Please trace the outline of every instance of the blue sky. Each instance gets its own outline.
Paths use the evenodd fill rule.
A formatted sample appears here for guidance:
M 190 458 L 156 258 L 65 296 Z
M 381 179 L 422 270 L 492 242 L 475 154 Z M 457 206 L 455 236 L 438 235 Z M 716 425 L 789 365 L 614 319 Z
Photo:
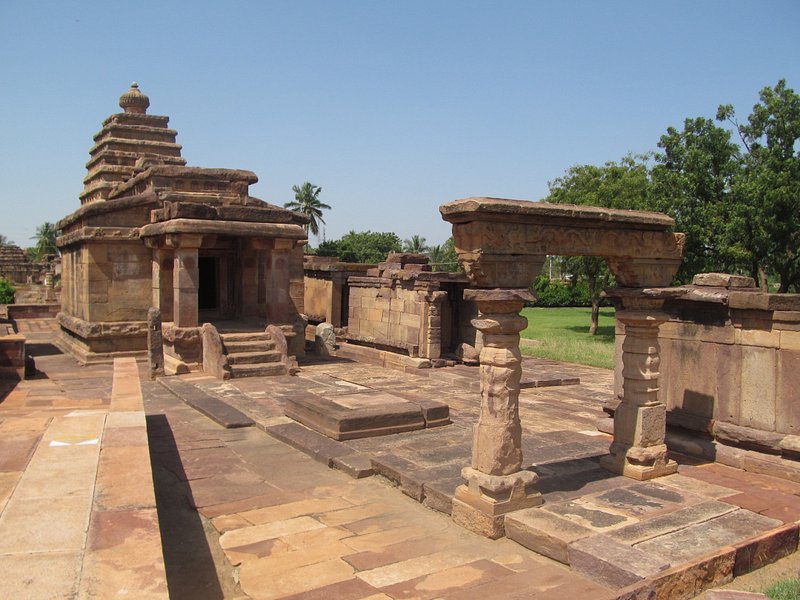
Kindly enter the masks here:
M 438 205 L 461 197 L 484 195 L 535 200 L 547 195 L 547 184 L 574 164 L 597 163 L 655 149 L 660 135 L 688 117 L 713 116 L 719 103 L 732 103 L 742 119 L 749 113 L 761 89 L 785 77 L 790 87 L 800 90 L 800 1 L 589 2 L 485 1 L 226 1 L 48 2 L 0 0 L 0 163 L 4 182 L 0 190 L 0 234 L 25 247 L 39 224 L 60 219 L 77 208 L 92 136 L 107 116 L 119 111 L 118 98 L 134 79 L 151 99 L 150 114 L 168 115 L 190 166 L 250 169 L 260 177 L 250 194 L 279 205 L 292 199 L 291 186 L 309 181 L 324 188 L 320 198 L 334 208 L 326 214 L 325 237 L 335 240 L 350 230 L 394 231 L 403 239 L 419 233 L 430 243 L 442 243 L 451 233 L 438 214 Z

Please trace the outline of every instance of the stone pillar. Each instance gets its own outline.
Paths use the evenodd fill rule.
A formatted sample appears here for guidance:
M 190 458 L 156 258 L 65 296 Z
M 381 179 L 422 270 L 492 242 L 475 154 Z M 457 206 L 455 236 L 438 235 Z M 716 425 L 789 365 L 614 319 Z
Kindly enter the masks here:
M 447 300 L 447 292 L 441 291 L 432 291 L 425 293 L 420 292 L 418 296 L 420 302 L 423 308 L 422 328 L 420 332 L 419 347 L 419 353 L 421 357 L 431 359 L 437 359 L 441 357 L 442 349 L 442 304 Z
M 173 304 L 174 300 L 173 287 L 173 279 L 174 265 L 173 250 L 165 248 L 153 248 L 152 270 L 153 304 L 160 312 L 160 318 L 162 321 L 169 322 L 173 320 Z
M 199 280 L 198 249 L 202 240 L 202 235 L 178 234 L 179 238 L 177 246 L 174 251 L 173 286 L 174 291 L 173 314 L 173 322 L 176 327 L 198 327 L 198 298 Z
M 275 239 L 274 247 L 270 255 L 266 281 L 266 315 L 269 323 L 287 324 L 291 322 L 290 299 L 290 255 L 293 245 L 291 240 Z
M 666 421 L 666 407 L 659 397 L 659 366 L 660 362 L 658 336 L 659 326 L 669 318 L 662 310 L 664 298 L 652 296 L 658 292 L 650 289 L 648 296 L 640 290 L 618 290 L 609 293 L 617 300 L 616 318 L 624 327 L 625 339 L 622 346 L 622 362 L 623 392 L 614 416 L 614 440 L 610 447 L 610 454 L 601 459 L 601 464 L 610 471 L 639 480 L 645 480 L 677 472 L 677 463 L 668 459 L 665 441 Z
M 537 476 L 534 472 L 522 470 L 521 426 L 519 416 L 519 397 L 521 373 L 521 356 L 519 348 L 519 332 L 527 326 L 527 319 L 519 314 L 525 302 L 534 298 L 527 289 L 466 289 L 464 299 L 477 301 L 479 316 L 471 322 L 483 335 L 483 347 L 480 354 L 481 398 L 480 417 L 474 431 L 472 466 L 463 468 L 462 475 L 467 483 L 457 488 L 453 502 L 452 518 L 459 524 L 473 531 L 494 539 L 504 535 L 504 515 L 509 512 L 539 505 L 544 501 L 534 487 Z
M 150 307 L 147 314 L 148 332 L 147 338 L 148 346 L 148 361 L 150 378 L 154 379 L 158 376 L 163 376 L 165 372 L 164 367 L 163 337 L 162 332 L 162 321 L 159 309 L 156 307 Z

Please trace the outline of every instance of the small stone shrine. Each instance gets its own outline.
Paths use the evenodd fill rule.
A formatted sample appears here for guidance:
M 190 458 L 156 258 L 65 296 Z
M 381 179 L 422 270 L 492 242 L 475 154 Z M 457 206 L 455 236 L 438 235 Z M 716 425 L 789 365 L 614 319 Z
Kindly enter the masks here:
M 121 356 L 146 354 L 148 309 L 158 308 L 163 323 L 164 363 L 167 374 L 200 368 L 203 360 L 203 339 L 220 340 L 223 355 L 227 346 L 242 346 L 235 362 L 232 356 L 215 357 L 221 373 L 239 374 L 264 374 L 265 367 L 253 368 L 261 355 L 244 347 L 253 336 L 269 337 L 264 328 L 269 324 L 287 337 L 289 355 L 303 352 L 303 251 L 306 217 L 250 196 L 247 189 L 258 179 L 251 171 L 187 167 L 168 117 L 146 114 L 150 101 L 134 83 L 118 102 L 124 111 L 108 117 L 94 139 L 79 208 L 56 225 L 63 233 L 57 242 L 62 254 L 62 309 L 58 318 L 61 329 L 60 345 L 83 363 L 105 361 Z M 273 343 L 259 337 L 258 343 L 268 349 Z M 226 329 L 239 338 L 225 342 Z M 287 372 L 279 367 L 268 372 Z
M 433 272 L 424 254 L 390 253 L 385 261 L 367 271 L 366 276 L 352 276 L 348 279 L 349 291 L 348 323 L 345 336 L 348 341 L 399 351 L 414 357 L 433 360 L 441 358 L 445 354 L 458 354 L 464 345 L 473 348 L 476 344 L 476 332 L 470 321 L 476 314 L 474 304 L 464 300 L 463 293 L 470 283 L 463 273 Z

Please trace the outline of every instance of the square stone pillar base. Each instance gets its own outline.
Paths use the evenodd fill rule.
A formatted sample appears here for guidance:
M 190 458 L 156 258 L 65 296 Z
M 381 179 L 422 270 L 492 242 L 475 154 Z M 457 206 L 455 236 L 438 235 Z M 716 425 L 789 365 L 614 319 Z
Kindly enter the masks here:
M 534 472 L 522 471 L 507 476 L 494 476 L 486 474 L 466 466 L 462 471 L 462 476 L 467 480 L 467 484 L 459 486 L 456 490 L 452 505 L 452 517 L 455 522 L 465 528 L 491 539 L 496 539 L 504 535 L 504 518 L 507 513 L 541 505 L 544 501 L 540 493 L 532 488 L 538 477 Z
M 612 472 L 641 481 L 655 478 L 676 473 L 678 466 L 676 462 L 667 458 L 667 445 L 660 445 L 647 448 L 635 447 L 624 448 L 621 444 L 613 443 L 609 454 L 600 458 L 600 465 Z

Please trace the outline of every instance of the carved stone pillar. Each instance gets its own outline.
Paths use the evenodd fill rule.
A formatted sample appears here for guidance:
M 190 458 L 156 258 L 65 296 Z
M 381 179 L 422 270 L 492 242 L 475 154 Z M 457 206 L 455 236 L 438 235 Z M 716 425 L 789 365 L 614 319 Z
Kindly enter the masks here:
M 423 307 L 422 324 L 422 328 L 420 332 L 419 347 L 419 353 L 421 357 L 432 359 L 437 359 L 441 357 L 442 349 L 442 306 L 447 298 L 447 292 L 441 291 L 430 291 L 426 293 L 420 292 L 418 296 L 419 300 Z
M 172 241 L 174 246 L 173 291 L 174 295 L 173 308 L 173 322 L 176 327 L 198 327 L 198 300 L 199 278 L 198 249 L 201 244 L 202 236 L 189 234 L 176 234 Z
M 519 416 L 519 397 L 521 373 L 521 356 L 519 348 L 519 332 L 527 326 L 527 319 L 519 314 L 526 301 L 535 298 L 525 289 L 469 289 L 464 292 L 465 299 L 477 301 L 479 316 L 471 322 L 483 335 L 483 346 L 480 355 L 481 395 L 480 417 L 474 431 L 472 466 L 463 468 L 462 475 L 468 483 L 457 488 L 453 504 L 452 518 L 464 527 L 491 538 L 498 538 L 504 534 L 504 515 L 508 512 L 539 505 L 544 501 L 533 486 L 538 477 L 533 471 L 522 471 L 521 426 Z
M 267 320 L 271 323 L 285 324 L 290 322 L 290 292 L 289 288 L 290 280 L 290 253 L 294 245 L 292 240 L 276 239 L 269 260 L 266 280 Z
M 165 322 L 171 322 L 173 319 L 173 304 L 174 300 L 173 287 L 173 274 L 174 270 L 173 259 L 173 251 L 170 249 L 157 247 L 153 248 L 152 271 L 152 278 L 153 294 L 152 298 L 153 306 L 160 310 L 160 319 Z
M 669 318 L 661 311 L 665 297 L 658 297 L 658 290 L 624 290 L 618 289 L 608 292 L 617 302 L 616 319 L 624 325 L 625 339 L 622 346 L 622 358 L 623 392 L 620 403 L 614 415 L 614 440 L 610 447 L 610 454 L 601 459 L 601 465 L 616 473 L 639 480 L 645 480 L 677 472 L 677 463 L 668 459 L 665 441 L 666 421 L 666 407 L 659 397 L 659 366 L 660 362 L 658 336 L 659 326 Z

